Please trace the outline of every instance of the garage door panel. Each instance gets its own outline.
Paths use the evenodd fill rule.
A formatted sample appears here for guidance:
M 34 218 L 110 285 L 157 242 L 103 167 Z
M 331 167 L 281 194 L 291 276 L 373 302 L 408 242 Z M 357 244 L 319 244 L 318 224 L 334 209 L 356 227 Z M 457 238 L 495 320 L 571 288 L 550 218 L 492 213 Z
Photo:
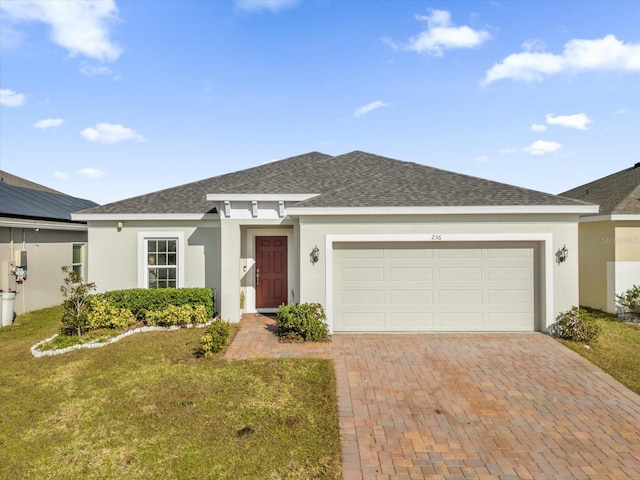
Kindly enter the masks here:
M 527 312 L 504 312 L 500 313 L 490 313 L 488 316 L 488 325 L 490 329 L 497 330 L 503 330 L 507 329 L 510 331 L 530 331 L 533 322 L 533 318 L 531 314 Z
M 334 245 L 334 331 L 532 331 L 535 326 L 535 243 L 521 244 L 512 242 L 504 248 L 499 244 L 443 244 L 439 243 L 345 244 Z
M 522 304 L 529 305 L 533 302 L 533 296 L 531 290 L 525 289 L 521 290 L 507 289 L 502 290 L 490 290 L 488 293 L 487 300 L 489 304 L 496 305 Z
M 393 304 L 395 309 L 400 309 L 404 305 L 433 305 L 433 291 L 429 290 L 426 291 L 422 290 L 417 289 L 413 290 L 389 290 L 389 302 Z
M 474 290 L 464 289 L 458 290 L 438 290 L 438 301 L 440 305 L 457 305 L 463 303 L 471 305 L 482 305 L 483 301 L 483 291 L 479 289 Z
M 477 268 L 455 267 L 444 267 L 437 269 L 437 279 L 442 282 L 458 282 L 462 279 L 467 281 L 471 280 L 480 281 L 482 280 L 482 268 L 478 267 Z
M 340 295 L 342 305 L 362 305 L 364 306 L 370 304 L 385 305 L 385 290 L 350 290 L 344 289 Z
M 387 258 L 395 260 L 396 259 L 407 259 L 413 262 L 416 261 L 420 261 L 420 259 L 432 259 L 434 254 L 432 249 L 425 248 L 393 248 L 387 249 L 386 256 Z
M 433 281 L 433 268 L 427 267 L 417 267 L 414 266 L 410 267 L 389 267 L 389 281 Z
M 353 313 L 345 312 L 342 317 L 343 331 L 383 331 L 385 328 L 385 314 L 380 312 L 370 312 L 365 315 L 358 313 Z
M 479 250 L 460 248 L 448 248 L 436 250 L 438 258 L 443 259 L 452 259 L 469 260 L 478 259 L 482 258 L 482 252 Z
M 360 267 L 349 267 L 351 268 L 346 268 L 341 271 L 341 280 L 346 282 L 347 281 L 351 281 L 360 282 L 363 278 L 372 281 L 384 281 L 384 276 L 385 270 L 381 267 L 370 267 L 366 268 Z
M 478 312 L 454 311 L 449 312 L 441 312 L 438 318 L 438 325 L 439 329 L 447 331 L 479 331 L 483 330 L 483 314 Z
M 431 313 L 418 313 L 398 312 L 389 314 L 391 330 L 400 331 L 421 331 L 434 329 L 434 315 Z
M 533 272 L 531 267 L 491 267 L 487 269 L 487 280 L 492 281 L 506 281 L 523 280 L 528 281 L 532 279 Z

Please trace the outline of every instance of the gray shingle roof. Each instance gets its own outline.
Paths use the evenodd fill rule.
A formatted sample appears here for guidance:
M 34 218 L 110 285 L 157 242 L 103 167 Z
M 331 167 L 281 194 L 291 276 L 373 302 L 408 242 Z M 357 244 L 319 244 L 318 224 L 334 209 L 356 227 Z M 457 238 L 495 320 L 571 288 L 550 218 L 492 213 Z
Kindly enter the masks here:
M 316 193 L 316 197 L 297 203 L 295 207 L 369 207 L 458 206 L 516 206 L 585 205 L 579 201 L 425 166 L 358 151 L 334 157 L 317 151 L 235 172 L 97 207 L 81 213 L 102 214 L 200 213 L 211 212 L 215 204 L 206 201 L 206 194 L 249 194 L 254 193 L 275 194 Z
M 601 205 L 599 215 L 624 214 L 640 214 L 640 162 L 632 167 L 575 188 L 565 192 L 559 195 Z
M 12 182 L 21 185 L 28 185 L 42 187 L 37 189 L 18 186 L 0 181 L 0 216 L 16 218 L 23 218 L 70 221 L 72 212 L 97 206 L 98 204 L 89 200 L 82 199 L 63 194 L 23 179 L 19 182 L 15 180 L 20 178 L 13 176 Z

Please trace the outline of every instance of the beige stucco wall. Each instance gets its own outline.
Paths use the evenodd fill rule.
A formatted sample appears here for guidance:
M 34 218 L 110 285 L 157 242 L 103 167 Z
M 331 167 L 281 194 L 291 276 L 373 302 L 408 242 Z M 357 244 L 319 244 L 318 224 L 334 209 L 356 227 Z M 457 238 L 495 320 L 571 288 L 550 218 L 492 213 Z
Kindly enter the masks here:
M 16 293 L 15 312 L 18 314 L 60 304 L 62 300 L 60 292 L 60 287 L 64 277 L 61 271 L 62 266 L 72 264 L 73 244 L 87 244 L 87 231 L 38 229 L 30 228 L 15 228 L 1 227 L 0 232 L 0 288 L 4 290 L 10 289 Z M 9 274 L 9 262 L 13 261 L 11 250 L 16 251 L 27 250 L 27 280 L 22 284 L 16 284 L 14 276 Z M 13 249 L 10 243 L 13 239 Z M 87 250 L 85 245 L 85 259 Z
M 615 294 L 620 293 L 634 284 L 640 284 L 640 222 L 634 221 L 609 221 L 584 222 L 579 225 L 580 245 L 580 304 L 612 313 L 616 312 Z
M 640 262 L 640 222 L 622 222 L 618 221 L 614 223 L 615 233 L 615 262 Z
M 546 252 L 544 246 L 540 250 L 540 277 L 544 284 L 548 265 L 552 269 L 549 295 L 553 297 L 549 315 L 541 304 L 539 322 L 543 329 L 555 320 L 556 315 L 578 304 L 579 297 L 578 284 L 578 228 L 576 215 L 540 216 L 536 215 L 465 216 L 451 215 L 447 216 L 378 216 L 360 217 L 348 216 L 322 217 L 306 217 L 300 219 L 300 300 L 325 304 L 327 293 L 326 288 L 327 256 L 325 241 L 327 235 L 396 235 L 400 241 L 403 235 L 442 235 L 445 240 L 447 235 L 464 235 L 470 242 L 484 234 L 510 236 L 519 235 L 532 236 L 550 235 L 550 252 Z M 570 252 L 568 260 L 560 265 L 555 262 L 555 252 L 565 245 Z M 308 254 L 315 244 L 321 248 L 320 261 L 315 265 L 310 262 Z M 546 303 L 547 285 L 541 284 L 541 302 Z M 553 261 L 549 261 L 546 255 L 553 256 Z
M 581 305 L 602 310 L 607 310 L 607 280 L 608 276 L 607 263 L 615 261 L 616 250 L 614 224 L 608 222 L 588 222 L 579 224 L 579 238 L 580 252 L 579 256 L 580 300 Z

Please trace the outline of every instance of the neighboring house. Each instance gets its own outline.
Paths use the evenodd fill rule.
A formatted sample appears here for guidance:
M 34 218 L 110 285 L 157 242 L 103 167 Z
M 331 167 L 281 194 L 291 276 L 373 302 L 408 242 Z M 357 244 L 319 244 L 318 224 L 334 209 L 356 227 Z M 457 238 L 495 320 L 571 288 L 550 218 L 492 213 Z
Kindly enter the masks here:
M 580 304 L 612 313 L 616 312 L 615 296 L 635 285 L 640 285 L 640 162 L 632 167 L 565 192 L 560 195 L 601 205 L 599 212 L 580 217 L 579 233 L 580 255 L 579 261 L 580 281 Z
M 71 265 L 83 275 L 86 263 L 87 222 L 70 220 L 72 211 L 98 206 L 96 202 L 72 197 L 0 170 L 0 287 L 4 291 L 10 290 L 16 293 L 14 311 L 18 314 L 62 303 L 60 287 L 64 278 L 60 267 L 64 265 Z M 12 274 L 12 266 L 25 267 L 26 279 L 23 283 L 18 283 L 19 276 Z M 19 253 L 26 252 L 26 256 Z
M 543 331 L 559 312 L 578 304 L 578 215 L 597 212 L 597 206 L 570 199 L 357 151 L 335 157 L 314 152 L 121 201 L 73 214 L 74 219 L 88 222 L 90 278 L 102 290 L 136 287 L 213 287 L 221 317 L 236 323 L 243 312 L 272 311 L 280 304 L 294 302 L 319 302 L 325 307 L 331 331 Z M 575 254 L 557 265 L 555 253 L 564 246 Z

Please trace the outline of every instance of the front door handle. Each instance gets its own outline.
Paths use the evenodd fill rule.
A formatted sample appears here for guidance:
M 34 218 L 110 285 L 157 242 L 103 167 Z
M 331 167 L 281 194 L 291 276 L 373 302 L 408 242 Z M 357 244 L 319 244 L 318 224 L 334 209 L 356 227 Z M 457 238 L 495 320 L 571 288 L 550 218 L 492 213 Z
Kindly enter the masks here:
M 260 273 L 260 271 L 257 267 L 256 272 L 256 285 L 259 285 Z

